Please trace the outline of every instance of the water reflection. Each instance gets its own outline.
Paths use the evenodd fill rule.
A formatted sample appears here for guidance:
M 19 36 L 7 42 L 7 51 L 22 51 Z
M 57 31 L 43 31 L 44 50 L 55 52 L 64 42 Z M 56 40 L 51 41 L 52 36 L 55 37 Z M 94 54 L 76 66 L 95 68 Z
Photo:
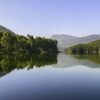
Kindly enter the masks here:
M 57 68 L 64 68 L 76 66 L 81 65 L 92 68 L 100 68 L 100 55 L 69 55 L 62 53 L 58 54 L 59 55 L 55 54 L 39 54 L 23 55 L 19 54 L 15 55 L 1 55 L 0 58 L 0 76 L 2 76 L 14 70 L 15 69 L 22 69 L 27 68 L 29 71 L 29 69 L 33 69 L 33 67 L 44 67 L 50 65 L 52 65 L 52 67 Z
M 72 56 L 80 60 L 87 60 L 93 62 L 97 64 L 100 64 L 100 55 L 76 55 Z
M 62 68 L 72 67 L 76 66 L 81 65 L 92 68 L 100 68 L 100 55 L 69 55 L 62 53 L 61 52 L 58 56 L 58 62 L 55 66 L 54 64 L 54 67 L 59 68 L 59 67 Z
M 43 67 L 49 65 L 56 64 L 57 62 L 57 54 L 51 54 L 47 53 L 49 54 L 38 54 L 24 55 L 20 54 L 14 55 L 1 55 L 0 58 L 0 76 L 6 75 L 5 74 L 10 72 L 15 69 L 20 69 L 27 68 L 28 70 L 33 68 L 34 66 L 37 67 Z
M 100 100 L 100 63 L 98 63 L 99 56 L 97 57 L 96 55 L 91 55 L 90 57 L 85 55 L 77 56 L 79 55 L 68 55 L 62 53 L 58 54 L 58 57 L 57 54 L 46 54 L 42 55 L 38 54 L 32 55 L 6 55 L 2 55 L 0 58 L 0 76 L 5 75 L 5 77 L 0 78 L 0 100 Z M 11 72 L 10 74 L 6 75 L 4 74 Z M 94 68 L 99 68 L 97 69 L 92 69 Z M 22 70 L 17 70 L 19 69 L 24 69 Z M 28 71 L 27 69 L 32 69 L 30 70 Z M 51 66 L 48 67 L 48 64 L 49 65 Z M 42 66 L 46 66 L 47 67 L 44 67 Z

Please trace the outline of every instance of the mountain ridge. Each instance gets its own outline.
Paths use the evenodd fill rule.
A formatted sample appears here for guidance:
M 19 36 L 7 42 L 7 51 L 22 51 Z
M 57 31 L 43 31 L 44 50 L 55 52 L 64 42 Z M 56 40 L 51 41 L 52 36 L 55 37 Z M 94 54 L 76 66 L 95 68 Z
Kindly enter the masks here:
M 13 35 L 15 35 L 15 33 L 11 30 L 6 27 L 5 27 L 1 25 L 0 26 L 0 32 L 9 32 Z
M 100 34 L 94 34 L 82 37 L 77 37 L 70 35 L 65 35 L 63 34 L 57 35 L 58 34 L 51 36 L 51 39 L 54 39 L 58 41 L 58 49 L 65 49 L 78 44 L 83 44 L 88 43 L 93 41 L 100 40 Z

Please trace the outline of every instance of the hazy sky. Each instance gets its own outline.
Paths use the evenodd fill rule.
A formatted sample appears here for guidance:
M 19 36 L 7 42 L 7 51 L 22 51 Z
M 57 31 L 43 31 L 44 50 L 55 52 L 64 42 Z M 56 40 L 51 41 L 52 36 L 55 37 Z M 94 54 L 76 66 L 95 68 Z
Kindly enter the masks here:
M 5 26 L 9 28 L 15 32 L 21 34 L 29 34 L 27 33 L 43 36 L 50 36 L 53 34 L 67 34 L 71 35 L 82 36 L 90 34 L 99 34 L 100 32 L 100 0 L 0 0 L 0 24 Z

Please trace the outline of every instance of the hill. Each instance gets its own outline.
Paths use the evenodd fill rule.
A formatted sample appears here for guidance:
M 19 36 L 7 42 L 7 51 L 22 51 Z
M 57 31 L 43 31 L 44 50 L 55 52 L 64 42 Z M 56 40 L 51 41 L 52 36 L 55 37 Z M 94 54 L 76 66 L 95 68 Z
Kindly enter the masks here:
M 63 49 L 68 48 L 78 44 L 85 44 L 93 41 L 100 40 L 100 35 L 92 34 L 94 35 L 91 35 L 83 37 L 77 37 L 69 35 L 54 35 L 50 38 L 57 40 L 58 42 L 58 48 L 61 50 L 65 50 Z
M 79 44 L 71 47 L 67 49 L 67 51 L 75 54 L 77 53 L 78 54 L 99 54 L 100 52 L 100 40 L 96 40 L 98 41 L 94 41 L 86 44 Z
M 8 32 L 14 35 L 15 35 L 15 33 L 9 29 L 1 25 L 0 26 L 0 32 Z

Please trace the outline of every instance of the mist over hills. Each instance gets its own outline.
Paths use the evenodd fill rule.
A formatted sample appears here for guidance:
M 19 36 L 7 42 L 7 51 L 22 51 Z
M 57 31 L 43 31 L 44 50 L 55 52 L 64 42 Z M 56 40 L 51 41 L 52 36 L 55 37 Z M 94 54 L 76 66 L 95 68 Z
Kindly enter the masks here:
M 58 42 L 58 47 L 59 49 L 63 49 L 79 44 L 83 44 L 88 43 L 93 41 L 100 40 L 100 33 L 99 35 L 95 34 L 83 37 L 75 37 L 75 36 L 60 34 L 62 35 L 54 35 L 50 38 L 57 40 Z

